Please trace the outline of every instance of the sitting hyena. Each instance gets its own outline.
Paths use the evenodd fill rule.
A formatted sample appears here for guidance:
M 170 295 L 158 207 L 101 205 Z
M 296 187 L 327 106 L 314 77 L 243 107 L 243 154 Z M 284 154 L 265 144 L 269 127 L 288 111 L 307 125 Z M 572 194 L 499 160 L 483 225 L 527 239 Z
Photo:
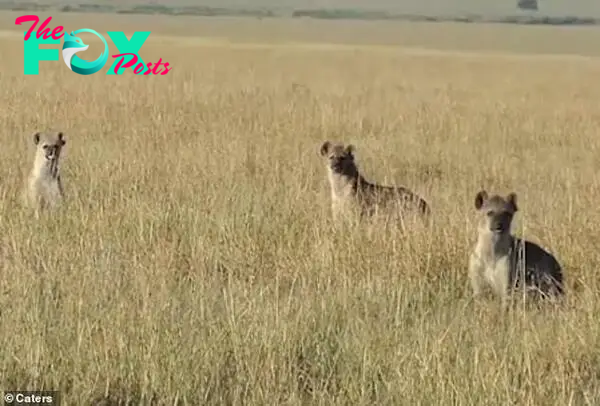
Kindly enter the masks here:
M 62 132 L 43 133 L 39 132 L 34 134 L 33 139 L 36 149 L 33 168 L 29 176 L 25 197 L 29 205 L 36 210 L 36 215 L 40 209 L 50 208 L 59 204 L 62 200 L 64 196 L 63 187 L 60 176 L 59 169 L 59 162 L 61 151 L 66 143 Z
M 357 210 L 361 218 L 365 216 L 369 217 L 383 210 L 388 213 L 401 213 L 407 210 L 424 215 L 430 215 L 430 209 L 426 201 L 405 187 L 394 187 L 378 185 L 367 181 L 359 172 L 353 155 L 354 149 L 353 145 L 333 144 L 327 141 L 322 144 L 320 154 L 328 160 L 326 166 L 331 189 L 332 203 L 332 213 L 335 220 L 346 217 L 341 213 L 346 210 Z
M 561 267 L 555 258 L 535 243 L 511 236 L 510 229 L 513 218 L 518 209 L 516 203 L 516 193 L 510 193 L 506 198 L 496 195 L 489 197 L 486 191 L 481 190 L 475 197 L 475 207 L 479 212 L 478 239 L 469 260 L 469 272 L 474 296 L 479 297 L 485 287 L 491 288 L 494 293 L 502 299 L 502 305 L 506 309 L 511 291 L 515 288 L 520 288 L 529 293 L 536 293 L 540 297 L 562 296 L 564 292 L 563 287 L 563 276 Z

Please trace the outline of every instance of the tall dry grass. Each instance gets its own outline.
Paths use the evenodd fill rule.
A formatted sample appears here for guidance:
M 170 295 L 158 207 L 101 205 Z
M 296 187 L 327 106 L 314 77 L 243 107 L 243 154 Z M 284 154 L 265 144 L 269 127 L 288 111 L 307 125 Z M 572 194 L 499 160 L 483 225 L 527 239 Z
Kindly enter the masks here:
M 91 75 L 85 78 L 68 71 L 62 62 L 43 62 L 40 76 L 23 76 L 20 38 L 0 37 L 2 95 L 1 100 L 0 197 L 0 389 L 58 389 L 67 405 L 83 405 L 104 399 L 105 404 L 290 404 L 473 405 L 492 404 L 579 405 L 600 403 L 599 243 L 599 107 L 599 59 L 469 55 L 448 53 L 407 53 L 401 49 L 205 46 L 202 42 L 170 43 L 151 36 L 141 54 L 148 62 L 162 57 L 175 67 L 167 76 L 149 77 Z M 465 267 L 475 232 L 473 198 L 479 189 L 503 193 L 517 191 L 520 209 L 514 231 L 553 251 L 565 267 L 570 297 L 563 309 L 516 310 L 503 317 L 494 299 L 472 304 Z M 355 143 L 359 165 L 371 181 L 404 184 L 427 198 L 434 211 L 434 227 L 407 235 L 393 230 L 370 234 L 356 228 L 341 236 L 329 224 L 329 196 L 318 148 L 325 139 Z M 49 127 L 65 131 L 67 142 L 63 157 L 63 176 L 68 197 L 65 209 L 36 223 L 17 201 L 33 156 L 32 133 Z

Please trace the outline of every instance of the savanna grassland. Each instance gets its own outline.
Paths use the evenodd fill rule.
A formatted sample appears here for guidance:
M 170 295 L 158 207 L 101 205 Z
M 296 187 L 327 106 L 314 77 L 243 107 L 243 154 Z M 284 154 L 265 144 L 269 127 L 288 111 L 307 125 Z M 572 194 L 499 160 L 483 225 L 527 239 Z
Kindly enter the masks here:
M 0 389 L 61 389 L 64 405 L 104 404 L 209 405 L 217 404 L 424 405 L 590 405 L 600 403 L 600 250 L 599 172 L 600 168 L 600 31 L 596 29 L 472 25 L 293 21 L 56 14 L 52 23 L 74 29 L 153 31 L 140 53 L 147 62 L 168 61 L 174 69 L 165 76 L 105 76 L 106 70 L 86 77 L 70 72 L 62 61 L 40 63 L 40 76 L 23 76 L 22 38 L 13 24 L 18 13 L 0 15 L 4 30 L 0 36 L 2 145 L 0 158 Z M 525 309 L 520 305 L 504 316 L 493 297 L 473 304 L 466 269 L 469 250 L 475 238 L 474 196 L 482 187 L 493 193 L 517 192 L 520 207 L 513 230 L 554 252 L 565 268 L 569 298 L 562 308 Z M 354 143 L 359 166 L 369 180 L 406 185 L 430 201 L 435 218 L 430 229 L 406 233 L 391 229 L 372 234 L 358 227 L 341 235 L 329 222 L 329 191 L 318 149 L 326 139 Z M 62 173 L 68 200 L 62 210 L 34 221 L 18 200 L 33 158 L 32 133 L 47 129 L 65 131 Z M 89 37 L 81 36 L 93 46 L 80 57 L 93 60 L 100 51 Z

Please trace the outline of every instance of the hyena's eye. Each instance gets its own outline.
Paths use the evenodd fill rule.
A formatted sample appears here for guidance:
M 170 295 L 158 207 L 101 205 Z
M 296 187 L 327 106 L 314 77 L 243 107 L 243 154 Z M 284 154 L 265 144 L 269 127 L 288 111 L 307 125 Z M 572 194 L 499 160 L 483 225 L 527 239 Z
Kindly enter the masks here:
M 487 212 L 487 216 L 490 217 L 494 215 L 494 212 L 490 210 L 490 211 Z
M 44 149 L 46 149 L 50 146 L 46 144 L 45 144 L 41 147 Z

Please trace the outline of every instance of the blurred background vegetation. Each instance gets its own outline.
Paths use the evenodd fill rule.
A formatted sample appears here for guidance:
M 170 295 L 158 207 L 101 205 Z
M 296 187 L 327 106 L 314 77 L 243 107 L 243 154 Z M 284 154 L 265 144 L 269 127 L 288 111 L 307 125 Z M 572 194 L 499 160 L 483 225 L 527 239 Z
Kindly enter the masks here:
M 594 0 L 451 0 L 257 0 L 162 0 L 158 1 L 138 0 L 79 0 L 13 1 L 0 0 L 0 9 L 11 10 L 83 12 L 117 13 L 128 14 L 158 14 L 212 16 L 245 16 L 258 18 L 273 17 L 317 18 L 326 19 L 396 20 L 419 21 L 496 22 L 503 23 L 565 25 L 594 25 L 600 21 L 600 1 Z

